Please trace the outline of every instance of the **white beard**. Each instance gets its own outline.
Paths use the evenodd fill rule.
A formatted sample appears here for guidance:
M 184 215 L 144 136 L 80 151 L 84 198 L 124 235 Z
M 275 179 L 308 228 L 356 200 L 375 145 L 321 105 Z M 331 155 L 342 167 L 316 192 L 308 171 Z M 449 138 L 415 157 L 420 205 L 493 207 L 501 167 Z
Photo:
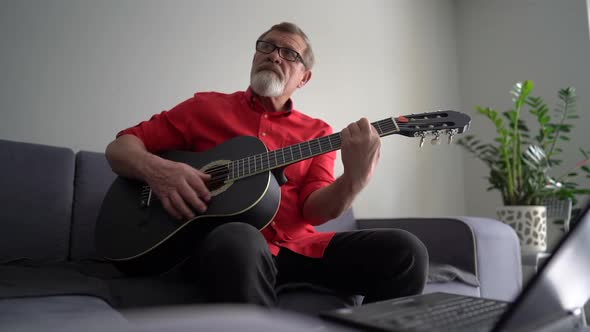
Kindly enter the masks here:
M 263 70 L 251 74 L 251 81 L 250 83 L 253 91 L 259 95 L 267 97 L 277 97 L 282 95 L 284 91 L 284 82 L 280 78 L 277 73 L 270 70 Z

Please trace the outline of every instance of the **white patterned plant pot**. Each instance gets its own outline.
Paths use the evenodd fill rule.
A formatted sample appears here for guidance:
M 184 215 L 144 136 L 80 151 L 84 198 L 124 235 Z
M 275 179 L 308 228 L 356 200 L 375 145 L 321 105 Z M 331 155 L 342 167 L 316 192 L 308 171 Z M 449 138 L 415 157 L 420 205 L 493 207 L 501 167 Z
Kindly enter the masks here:
M 553 198 L 554 199 L 548 199 L 542 202 L 547 209 L 547 249 L 551 252 L 563 237 L 569 230 L 569 223 L 571 218 L 572 208 L 572 203 L 571 199 L 561 200 Z
M 544 252 L 547 248 L 547 227 L 546 206 L 504 206 L 496 209 L 498 219 L 512 227 L 516 232 L 520 241 L 521 249 L 522 253 L 529 253 Z

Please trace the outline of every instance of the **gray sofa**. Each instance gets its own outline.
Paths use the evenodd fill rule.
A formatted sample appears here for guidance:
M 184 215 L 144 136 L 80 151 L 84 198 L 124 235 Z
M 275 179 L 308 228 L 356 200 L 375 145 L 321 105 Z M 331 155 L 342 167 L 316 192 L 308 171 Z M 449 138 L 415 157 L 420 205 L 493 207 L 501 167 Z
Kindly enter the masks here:
M 75 313 L 101 313 L 117 321 L 124 309 L 200 303 L 199 289 L 192 283 L 172 273 L 156 277 L 126 277 L 97 255 L 94 244 L 94 226 L 103 196 L 115 176 L 101 153 L 82 151 L 76 153 L 70 149 L 36 144 L 0 140 L 0 205 L 0 226 L 0 323 L 41 319 L 58 325 Z M 378 219 L 355 219 L 352 210 L 346 214 L 321 226 L 319 230 L 340 230 L 399 227 L 416 234 L 428 247 L 430 258 L 430 276 L 425 292 L 439 291 L 507 300 L 511 300 L 521 288 L 521 265 L 518 240 L 511 228 L 495 220 L 466 217 L 444 218 Z M 330 290 L 307 284 L 291 284 L 278 288 L 279 308 L 309 314 L 332 308 L 360 304 L 361 298 L 352 294 L 338 294 Z

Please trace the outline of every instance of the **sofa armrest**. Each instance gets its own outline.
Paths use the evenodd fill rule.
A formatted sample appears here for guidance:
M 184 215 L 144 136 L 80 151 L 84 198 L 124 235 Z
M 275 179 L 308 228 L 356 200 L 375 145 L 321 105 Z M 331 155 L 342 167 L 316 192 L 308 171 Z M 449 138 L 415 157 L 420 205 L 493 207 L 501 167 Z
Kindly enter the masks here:
M 466 272 L 474 274 L 480 283 L 480 296 L 488 298 L 503 300 L 511 300 L 517 295 L 522 286 L 522 272 L 520 250 L 518 239 L 512 228 L 494 219 L 471 217 L 454 217 L 450 218 L 405 218 L 383 219 L 358 219 L 359 229 L 384 228 L 397 228 L 406 230 L 414 234 L 424 243 L 428 250 L 431 263 L 446 264 L 456 267 Z
M 495 219 L 476 217 L 458 217 L 458 219 L 466 223 L 473 231 L 475 237 L 477 249 L 478 274 L 481 285 L 481 297 L 510 301 L 518 295 L 522 288 L 522 271 L 520 247 L 520 242 L 514 230 L 509 226 Z

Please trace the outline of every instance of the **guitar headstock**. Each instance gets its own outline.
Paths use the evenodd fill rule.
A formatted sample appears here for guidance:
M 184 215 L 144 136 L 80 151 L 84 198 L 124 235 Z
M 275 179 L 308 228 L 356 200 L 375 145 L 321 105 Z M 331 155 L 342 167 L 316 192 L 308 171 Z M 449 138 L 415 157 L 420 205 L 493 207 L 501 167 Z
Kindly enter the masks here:
M 395 134 L 399 134 L 410 137 L 421 137 L 420 147 L 427 136 L 433 136 L 432 144 L 439 144 L 441 136 L 448 135 L 448 142 L 451 143 L 453 136 L 465 132 L 468 128 L 470 124 L 471 118 L 467 115 L 459 112 L 447 110 L 448 111 L 441 111 L 431 112 L 401 116 L 395 119 L 400 131 Z

